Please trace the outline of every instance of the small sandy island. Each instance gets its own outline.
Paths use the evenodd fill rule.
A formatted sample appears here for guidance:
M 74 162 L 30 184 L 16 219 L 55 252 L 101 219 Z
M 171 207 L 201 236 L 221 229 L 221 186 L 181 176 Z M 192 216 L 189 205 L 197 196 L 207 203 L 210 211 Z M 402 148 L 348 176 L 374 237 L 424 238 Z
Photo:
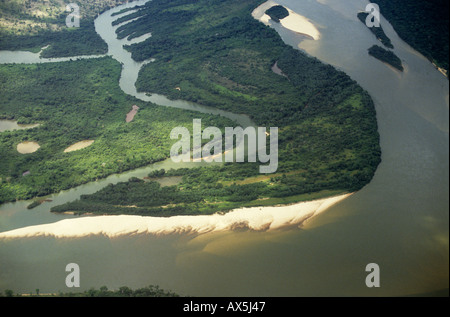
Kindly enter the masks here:
M 286 18 L 280 20 L 281 25 L 285 28 L 297 33 L 305 36 L 310 39 L 316 40 L 320 39 L 320 33 L 314 24 L 310 22 L 307 18 L 298 14 L 285 6 L 289 13 L 289 16 L 285 17 Z M 264 3 L 253 11 L 252 15 L 254 18 L 267 25 L 270 25 L 271 18 L 265 13 L 270 8 L 279 4 L 271 0 Z
M 85 140 L 76 143 L 70 146 L 63 151 L 66 153 L 76 151 L 82 149 L 83 149 L 90 146 L 91 145 L 96 141 L 94 140 Z
M 117 216 L 94 216 L 66 219 L 55 223 L 31 226 L 0 233 L 0 238 L 17 238 L 47 236 L 58 238 L 76 238 L 94 235 L 101 235 L 111 238 L 123 236 L 141 234 L 164 235 L 175 233 L 195 233 L 200 234 L 238 229 L 247 229 L 255 231 L 269 231 L 296 226 L 299 227 L 307 221 L 327 210 L 334 205 L 347 198 L 352 194 L 346 194 L 338 196 L 286 206 L 276 207 L 258 207 L 237 209 L 225 214 L 190 216 L 177 216 L 165 218 L 121 215 Z
M 17 145 L 17 151 L 22 154 L 28 154 L 36 152 L 40 147 L 40 145 L 39 144 L 35 142 L 26 141 Z

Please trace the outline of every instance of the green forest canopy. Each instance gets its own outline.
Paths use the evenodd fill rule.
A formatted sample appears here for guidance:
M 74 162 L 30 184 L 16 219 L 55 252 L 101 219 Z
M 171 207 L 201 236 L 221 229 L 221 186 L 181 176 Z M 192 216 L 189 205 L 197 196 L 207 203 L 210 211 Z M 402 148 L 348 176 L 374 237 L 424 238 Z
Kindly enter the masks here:
M 396 54 L 379 46 L 375 45 L 368 49 L 368 53 L 372 56 L 392 66 L 401 71 L 405 70 L 400 59 Z
M 275 21 L 276 22 L 281 22 L 279 21 L 286 17 L 289 16 L 289 12 L 287 9 L 280 5 L 276 5 L 267 10 L 265 13 L 271 17 L 271 19 Z
M 276 175 L 261 176 L 255 164 L 245 163 L 203 168 L 194 172 L 185 172 L 182 183 L 168 188 L 160 188 L 157 183 L 136 180 L 108 187 L 93 196 L 83 196 L 81 200 L 54 208 L 53 211 L 61 211 L 156 214 L 160 215 L 183 214 L 224 210 L 240 205 L 255 205 L 291 197 L 290 202 L 302 200 L 310 193 L 333 194 L 359 190 L 371 180 L 380 160 L 379 138 L 374 105 L 369 95 L 347 75 L 286 45 L 275 31 L 252 18 L 251 11 L 262 2 L 255 0 L 198 0 L 176 0 L 170 1 L 154 0 L 141 9 L 116 20 L 122 22 L 139 18 L 118 28 L 116 33 L 121 38 L 152 32 L 152 37 L 144 42 L 127 47 L 135 60 L 140 61 L 155 57 L 155 62 L 146 65 L 140 72 L 137 87 L 142 92 L 163 94 L 172 99 L 188 100 L 216 108 L 250 115 L 258 126 L 279 127 L 279 168 Z M 276 62 L 287 77 L 276 75 L 270 68 Z M 135 204 L 138 208 L 122 208 Z
M 377 38 L 381 43 L 387 47 L 392 49 L 394 47 L 391 42 L 390 38 L 386 35 L 382 27 L 383 26 L 375 27 L 376 26 L 368 28 L 371 30 L 371 31 Z M 369 15 L 369 13 L 365 12 L 359 12 L 357 16 L 362 23 L 366 24 L 366 19 Z
M 38 127 L 26 130 L 7 131 L 0 133 L 0 202 L 12 201 L 47 195 L 117 173 L 144 166 L 167 158 L 173 143 L 169 136 L 172 129 L 178 126 L 192 126 L 193 118 L 201 118 L 205 124 L 220 127 L 232 125 L 232 121 L 221 117 L 177 109 L 162 107 L 141 101 L 124 93 L 119 86 L 119 80 L 121 73 L 121 64 L 109 57 L 68 62 L 22 65 L 5 64 L 0 66 L 0 118 L 16 120 L 20 123 L 41 123 Z M 34 153 L 24 155 L 17 152 L 16 145 L 24 141 L 35 141 L 42 147 Z M 63 152 L 67 147 L 84 140 L 95 140 L 94 144 L 82 150 L 68 153 Z M 141 108 L 131 123 L 125 123 L 126 115 L 135 104 Z M 29 175 L 23 176 L 29 170 Z
M 429 0 L 425 1 L 419 0 L 377 0 L 372 2 L 379 4 L 382 14 L 393 26 L 398 35 L 409 44 L 433 62 L 448 71 L 449 67 L 449 7 L 450 3 L 446 0 Z
M 94 20 L 98 14 L 114 6 L 127 2 L 123 0 L 82 0 L 72 1 L 79 5 L 81 15 L 80 28 L 67 28 L 65 20 L 69 13 L 65 11 L 68 1 L 60 0 L 41 1 L 29 0 L 2 0 L 0 4 L 0 50 L 27 50 L 38 52 L 44 47 L 50 45 L 47 49 L 43 51 L 42 56 L 47 58 L 54 57 L 62 57 L 103 54 L 107 53 L 107 45 L 95 31 Z

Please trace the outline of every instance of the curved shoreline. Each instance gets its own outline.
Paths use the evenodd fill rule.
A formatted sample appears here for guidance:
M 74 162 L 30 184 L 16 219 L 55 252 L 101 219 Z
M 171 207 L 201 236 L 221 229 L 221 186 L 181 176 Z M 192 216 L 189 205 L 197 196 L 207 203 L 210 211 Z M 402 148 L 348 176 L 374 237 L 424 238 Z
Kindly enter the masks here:
M 232 230 L 238 228 L 246 228 L 250 230 L 261 231 L 272 230 L 299 225 L 323 212 L 338 202 L 348 197 L 351 194 L 283 206 L 244 208 L 235 209 L 223 215 L 218 214 L 203 216 L 181 216 L 166 218 L 134 216 L 94 216 L 72 219 L 67 219 L 54 223 L 25 227 L 0 233 L 0 237 L 30 237 L 41 236 L 68 237 L 80 237 L 92 235 L 104 235 L 111 237 L 142 233 L 153 234 L 167 234 L 179 232 L 204 233 L 215 231 Z M 305 25 L 310 25 L 315 28 L 307 19 L 288 9 L 291 17 L 299 21 L 298 17 L 302 17 L 301 23 L 292 27 L 292 31 L 304 34 L 313 38 L 314 34 L 309 35 L 304 28 Z M 111 51 L 111 47 L 115 44 L 116 38 L 112 43 L 106 34 L 100 34 L 96 21 L 96 30 L 108 44 L 109 50 L 108 54 L 120 62 L 125 62 Z M 263 14 L 271 6 L 277 4 L 272 1 L 268 1 L 254 11 L 252 15 L 259 10 L 263 9 Z M 123 91 L 145 101 L 149 101 L 161 104 L 150 98 L 141 98 L 121 87 Z M 127 60 L 125 64 L 134 64 Z M 122 77 L 126 68 L 123 66 Z M 149 0 L 142 0 L 138 2 L 146 2 Z M 142 63 L 137 66 L 142 67 Z M 124 76 L 129 79 L 129 76 Z
M 285 18 L 280 20 L 281 26 L 298 34 L 304 36 L 309 39 L 314 40 L 319 40 L 321 36 L 320 33 L 314 24 L 310 22 L 307 18 L 299 14 L 288 8 L 286 8 L 290 14 Z M 274 6 L 279 5 L 277 2 L 270 0 L 261 5 L 252 12 L 252 16 L 257 20 L 265 24 L 266 25 L 270 25 L 271 18 L 265 13 L 267 10 Z
M 92 145 L 95 141 L 96 140 L 84 140 L 79 142 L 78 142 L 68 147 L 64 150 L 64 153 L 68 153 L 80 150 L 88 147 Z
M 59 221 L 54 223 L 25 227 L 0 233 L 0 238 L 22 238 L 43 237 L 66 238 L 76 238 L 101 235 L 110 238 L 114 238 L 131 235 L 148 234 L 160 236 L 176 233 L 190 233 L 203 234 L 213 232 L 236 230 L 271 231 L 296 226 L 298 227 L 352 195 L 352 193 L 313 201 L 303 202 L 287 206 L 277 207 L 257 207 L 236 209 L 225 214 L 189 216 L 177 216 L 165 218 L 121 215 L 115 216 L 90 216 Z
M 411 69 L 400 82 L 392 72 L 376 62 L 364 64 L 359 63 L 368 60 L 366 49 L 371 45 L 350 45 L 340 33 L 352 34 L 358 27 L 353 20 L 354 12 L 347 16 L 348 7 L 333 9 L 350 1 L 327 1 L 328 20 L 315 18 L 324 27 L 322 35 L 328 39 L 319 43 L 304 41 L 304 49 L 308 54 L 343 70 L 360 83 L 375 99 L 380 128 L 383 162 L 372 182 L 355 196 L 329 210 L 308 224 L 306 233 L 296 229 L 276 231 L 272 233 L 257 232 L 239 233 L 227 232 L 198 236 L 171 235 L 160 237 L 146 235 L 111 239 L 112 243 L 99 236 L 86 240 L 75 241 L 40 238 L 3 240 L 1 251 L 2 267 L 9 268 L 4 274 L 5 288 L 27 291 L 34 289 L 36 278 L 47 283 L 50 290 L 59 290 L 62 279 L 55 279 L 55 273 L 68 263 L 66 259 L 88 265 L 82 271 L 89 274 L 91 285 L 104 285 L 104 280 L 117 281 L 118 276 L 127 282 L 168 281 L 169 287 L 185 294 L 223 296 L 375 296 L 405 296 L 430 293 L 435 290 L 448 288 L 448 193 L 448 83 L 420 54 L 393 37 Z M 367 259 L 388 264 L 381 276 L 391 279 L 379 289 L 367 289 L 363 278 L 356 281 L 354 272 L 363 272 Z M 331 26 L 350 26 L 347 33 L 337 28 L 330 33 Z M 14 212 L 12 208 L 3 212 L 5 219 Z M 357 1 L 349 7 L 359 8 Z M 30 216 L 42 212 L 36 209 Z M 27 218 L 28 213 L 20 211 Z

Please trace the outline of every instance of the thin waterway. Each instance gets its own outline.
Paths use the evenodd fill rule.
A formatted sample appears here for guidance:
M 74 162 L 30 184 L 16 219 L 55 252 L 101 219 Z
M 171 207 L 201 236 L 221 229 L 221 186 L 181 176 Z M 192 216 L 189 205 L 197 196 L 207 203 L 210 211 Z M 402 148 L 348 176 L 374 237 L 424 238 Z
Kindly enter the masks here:
M 154 103 L 159 105 L 221 116 L 231 119 L 238 125 L 244 128 L 256 125 L 247 115 L 233 113 L 203 106 L 198 104 L 181 100 L 170 100 L 163 95 L 141 93 L 137 92 L 135 85 L 140 69 L 147 63 L 152 62 L 152 60 L 139 63 L 134 61 L 131 57 L 131 53 L 124 49 L 122 45 L 138 43 L 148 38 L 152 34 L 147 34 L 129 41 L 125 39 L 117 39 L 115 31 L 121 25 L 112 26 L 112 22 L 121 16 L 111 16 L 112 13 L 117 12 L 124 8 L 130 8 L 144 4 L 149 0 L 140 0 L 125 4 L 105 12 L 95 20 L 95 27 L 97 32 L 105 41 L 108 45 L 108 51 L 106 55 L 78 56 L 63 58 L 41 58 L 40 53 L 9 51 L 0 51 L 0 64 L 16 63 L 21 64 L 67 62 L 83 59 L 98 58 L 106 56 L 111 56 L 122 64 L 122 71 L 119 85 L 124 92 L 141 100 Z M 205 162 L 193 164 L 174 163 L 171 159 L 167 160 L 120 174 L 114 174 L 107 178 L 76 187 L 72 189 L 40 198 L 47 201 L 43 204 L 33 209 L 32 213 L 26 208 L 32 201 L 22 201 L 0 205 L 0 214 L 6 215 L 0 220 L 0 231 L 5 231 L 27 226 L 59 221 L 59 220 L 74 217 L 70 215 L 57 215 L 49 213 L 50 208 L 77 199 L 82 195 L 91 194 L 96 192 L 109 184 L 127 181 L 131 177 L 146 177 L 152 170 L 163 169 L 191 168 L 209 164 Z M 16 129 L 21 127 L 12 121 L 0 120 L 0 131 Z M 36 126 L 25 126 L 22 128 L 30 128 Z M 237 144 L 243 141 L 239 139 Z

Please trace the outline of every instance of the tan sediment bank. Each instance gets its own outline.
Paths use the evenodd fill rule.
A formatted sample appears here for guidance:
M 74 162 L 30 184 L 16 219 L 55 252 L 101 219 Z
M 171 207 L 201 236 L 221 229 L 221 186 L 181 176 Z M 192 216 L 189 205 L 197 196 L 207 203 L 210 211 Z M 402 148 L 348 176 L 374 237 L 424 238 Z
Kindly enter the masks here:
M 96 141 L 94 140 L 83 140 L 85 141 L 81 141 L 74 144 L 65 149 L 64 152 L 67 153 L 75 151 L 82 149 L 83 149 L 90 146 L 91 145 Z
M 25 141 L 26 142 L 19 143 L 17 146 L 17 151 L 22 154 L 28 154 L 36 152 L 40 147 L 40 145 L 39 144 L 35 142 Z
M 432 65 L 433 63 L 433 67 L 434 65 L 436 69 L 447 78 L 448 78 L 448 71 L 445 69 L 440 67 L 435 63 L 433 61 Z
M 132 121 L 133 121 L 134 118 L 140 108 L 138 106 L 134 105 L 133 104 L 132 109 L 127 115 L 126 118 L 126 122 L 128 123 Z
M 288 78 L 288 76 L 284 74 L 282 70 L 278 67 L 278 61 L 271 67 L 273 68 L 271 68 L 274 73 L 281 76 Z
M 301 225 L 306 221 L 324 212 L 334 205 L 347 198 L 352 194 L 346 194 L 338 196 L 280 207 L 258 207 L 237 209 L 223 215 L 219 214 L 201 216 L 177 216 L 165 218 L 134 216 L 94 216 L 66 219 L 55 223 L 31 226 L 0 233 L 0 238 L 18 238 L 48 236 L 58 238 L 76 238 L 94 235 L 101 235 L 111 238 L 123 236 L 140 234 L 163 235 L 175 233 L 195 233 L 200 234 L 238 229 L 247 229 L 257 231 L 268 231 Z
M 286 7 L 285 8 L 289 11 L 289 16 L 285 18 L 280 20 L 281 25 L 285 28 L 314 40 L 320 39 L 320 33 L 314 24 L 312 23 L 306 18 Z M 252 15 L 254 18 L 267 25 L 270 25 L 270 21 L 271 19 L 265 12 L 273 6 L 280 5 L 276 2 L 271 0 L 264 3 L 253 11 Z

